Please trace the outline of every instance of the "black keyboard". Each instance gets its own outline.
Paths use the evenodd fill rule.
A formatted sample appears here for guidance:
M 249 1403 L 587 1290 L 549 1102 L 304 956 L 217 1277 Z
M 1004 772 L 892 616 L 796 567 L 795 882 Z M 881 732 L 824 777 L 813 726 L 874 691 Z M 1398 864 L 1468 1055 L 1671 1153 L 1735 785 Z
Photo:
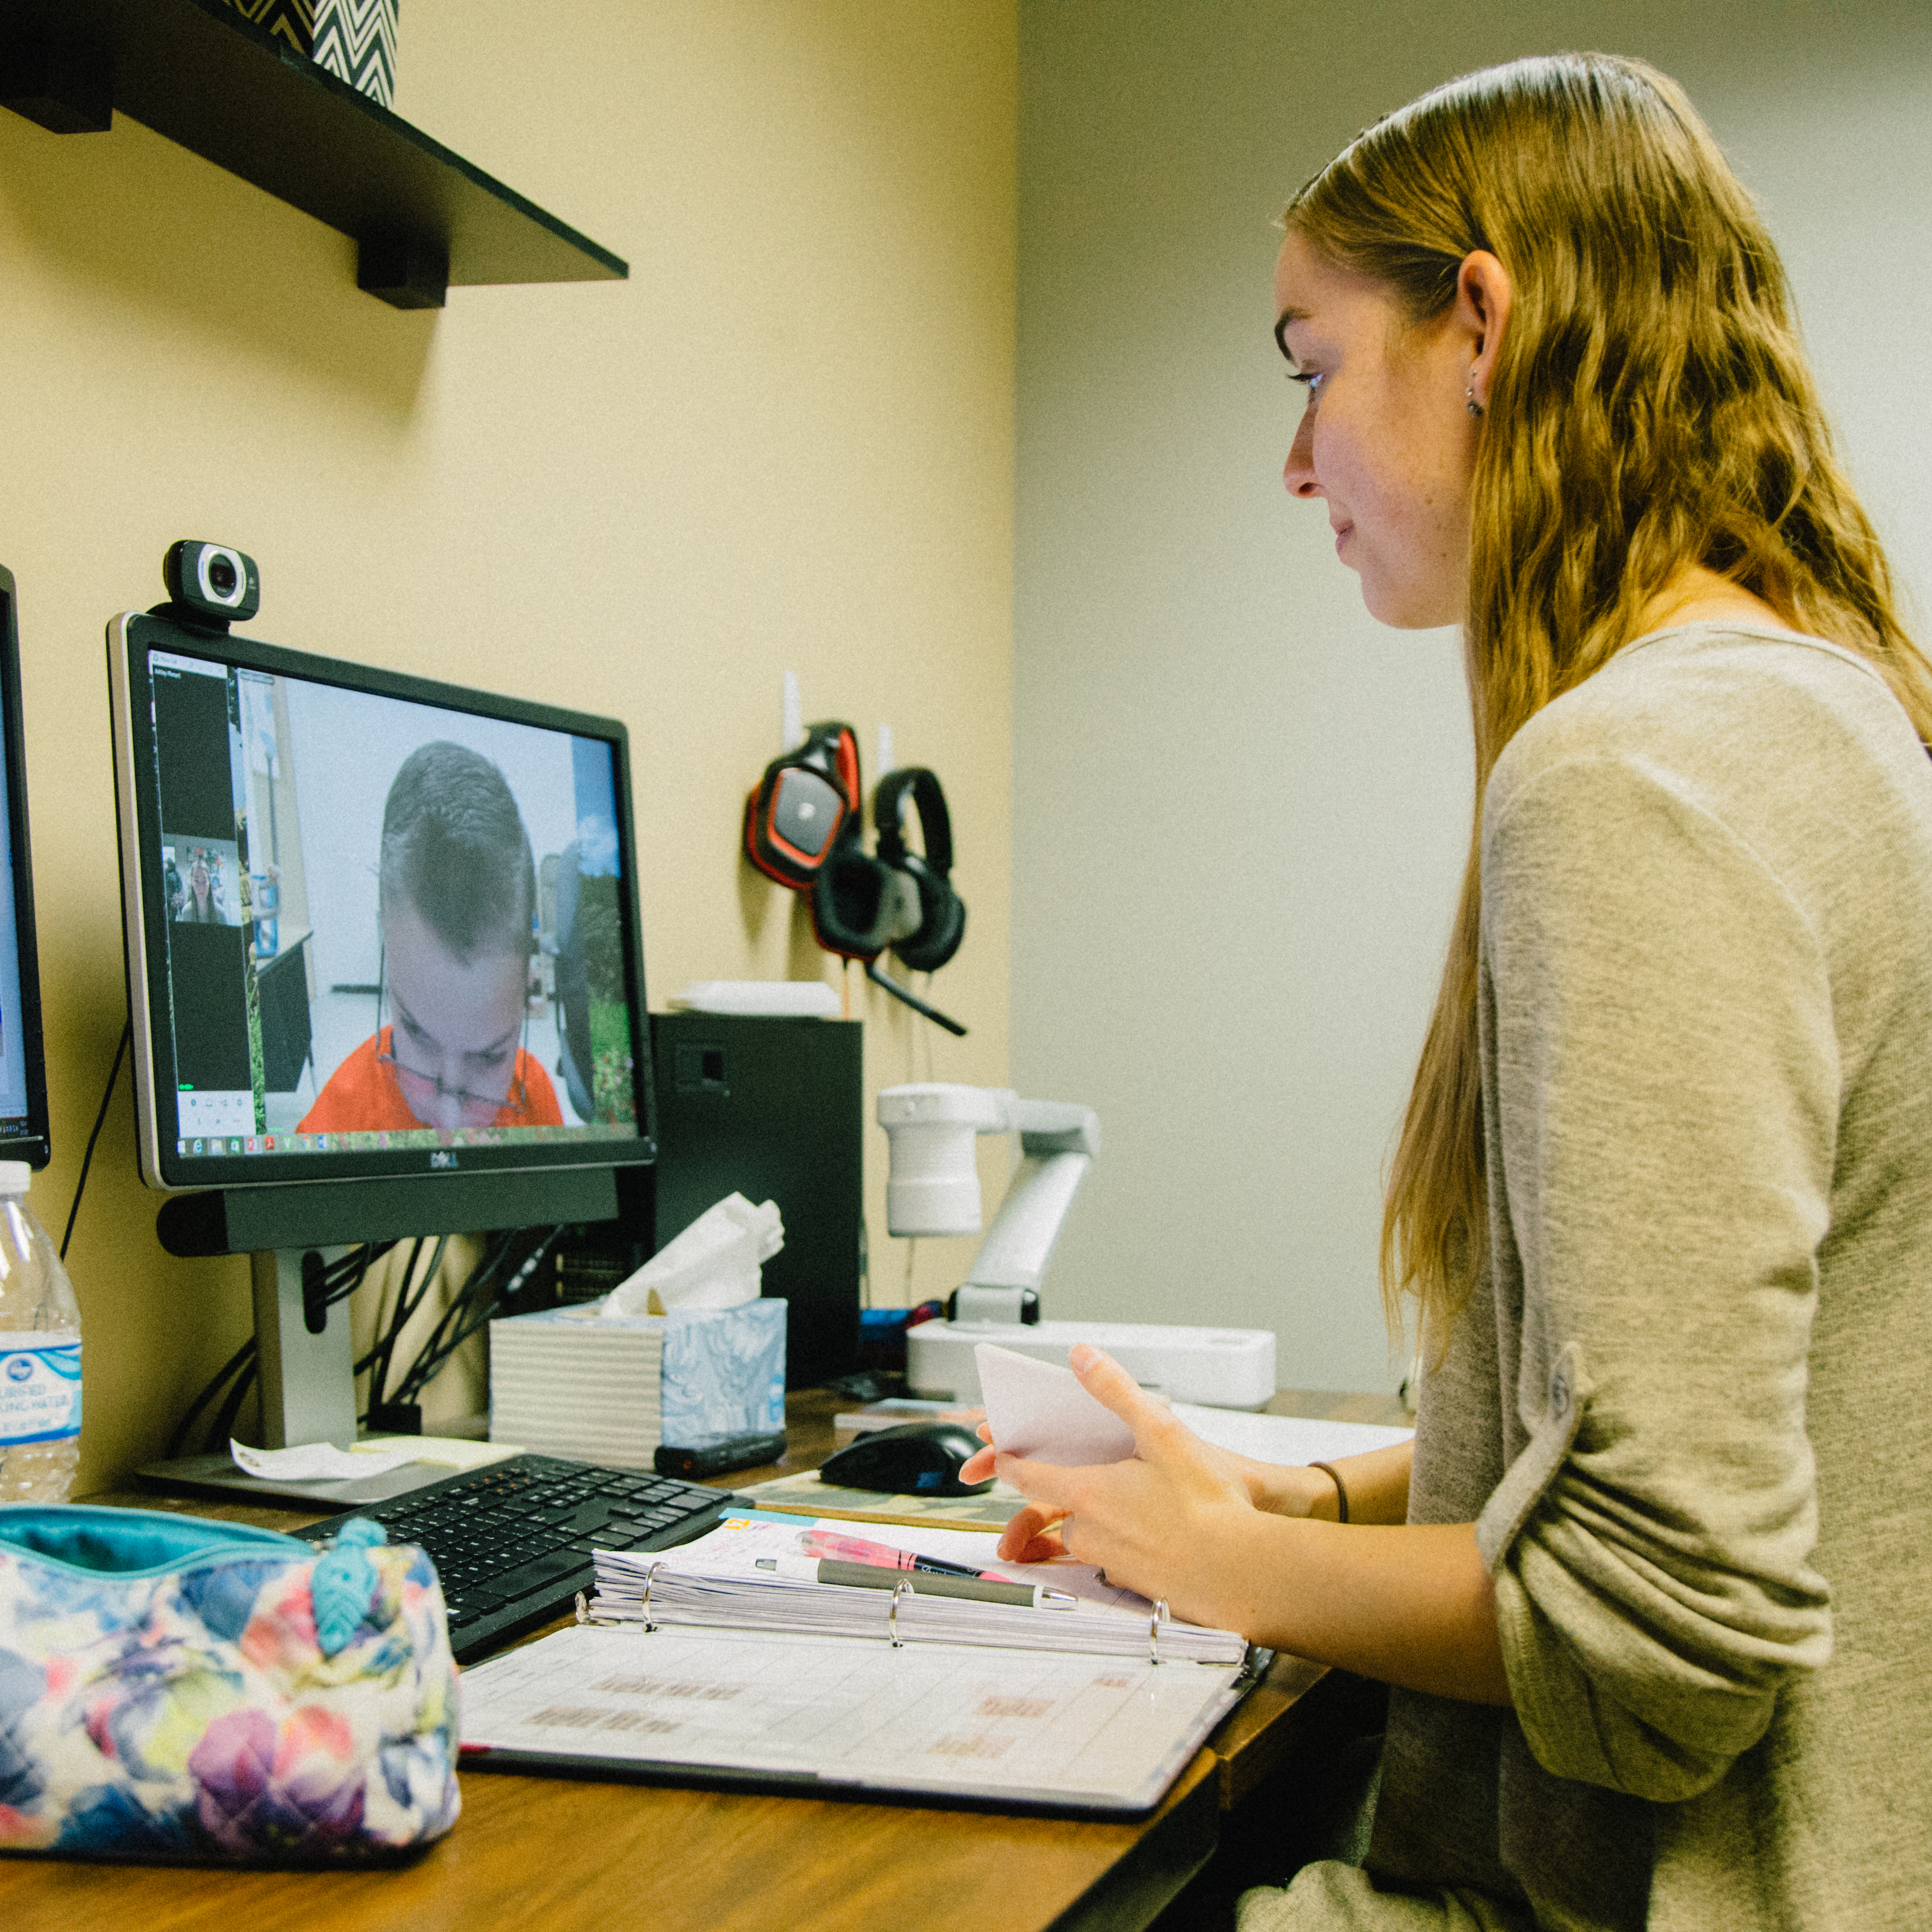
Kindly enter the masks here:
M 298 1534 L 320 1544 L 355 1515 L 382 1523 L 391 1543 L 421 1545 L 434 1561 L 446 1596 L 452 1648 L 458 1661 L 468 1661 L 496 1642 L 554 1617 L 593 1585 L 595 1549 L 657 1550 L 686 1541 L 715 1526 L 734 1499 L 730 1492 L 644 1474 L 527 1454 L 306 1526 Z

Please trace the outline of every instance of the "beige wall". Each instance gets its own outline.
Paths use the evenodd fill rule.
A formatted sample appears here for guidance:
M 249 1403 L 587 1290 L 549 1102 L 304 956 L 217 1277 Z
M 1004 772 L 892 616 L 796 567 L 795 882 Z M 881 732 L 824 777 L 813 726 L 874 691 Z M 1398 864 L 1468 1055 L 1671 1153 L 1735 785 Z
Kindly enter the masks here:
M 262 638 L 621 716 L 632 733 L 651 1003 L 695 977 L 818 974 L 793 902 L 745 872 L 733 856 L 743 790 L 776 748 L 781 672 L 799 672 L 807 711 L 859 724 L 869 770 L 875 723 L 892 724 L 900 759 L 936 765 L 952 800 L 970 937 L 934 992 L 973 1030 L 919 1055 L 920 1072 L 993 1083 L 1006 1072 L 1016 23 L 1010 0 L 573 0 L 536 10 L 505 0 L 411 0 L 404 10 L 398 111 L 632 263 L 628 284 L 455 291 L 440 314 L 400 314 L 356 292 L 348 242 L 135 124 L 65 140 L 0 112 L 0 445 L 9 458 L 0 558 L 17 573 L 55 1156 L 33 1198 L 58 1234 L 124 1009 L 101 629 L 114 610 L 158 600 L 162 550 L 184 534 L 236 543 L 263 566 Z M 155 1452 L 192 1393 L 246 1330 L 246 1262 L 171 1262 L 153 1235 L 155 1200 L 138 1185 L 125 1088 L 104 1132 L 70 1260 L 86 1320 L 83 1490 Z M 914 1070 L 911 1028 L 875 995 L 864 1003 L 873 1086 Z M 874 1170 L 868 1191 L 882 1298 L 903 1282 Z
M 1856 476 L 1924 622 L 1932 583 L 1932 380 L 1923 345 L 1932 267 L 1932 11 L 1892 0 L 1718 0 L 1694 8 L 1655 0 L 1217 0 L 1214 4 L 1027 0 L 1022 8 L 1016 556 L 1013 1075 L 1024 1090 L 1095 1105 L 1106 1140 L 1047 1285 L 1052 1315 L 1238 1323 L 1276 1331 L 1282 1384 L 1332 1389 L 1394 1386 L 1375 1288 L 1381 1167 L 1415 1066 L 1469 828 L 1468 727 L 1454 634 L 1391 632 L 1368 620 L 1318 511 L 1287 502 L 1280 479 L 1298 405 L 1269 336 L 1276 218 L 1292 191 L 1366 124 L 1454 74 L 1522 53 L 1603 45 L 1649 58 L 1684 81 L 1760 201 L 1792 275 L 1812 352 Z

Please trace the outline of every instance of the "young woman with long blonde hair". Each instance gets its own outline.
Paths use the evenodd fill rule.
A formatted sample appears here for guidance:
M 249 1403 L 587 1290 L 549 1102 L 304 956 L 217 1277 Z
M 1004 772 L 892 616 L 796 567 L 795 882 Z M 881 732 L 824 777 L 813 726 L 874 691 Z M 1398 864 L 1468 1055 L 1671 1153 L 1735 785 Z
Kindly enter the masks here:
M 1394 626 L 1462 625 L 1476 754 L 1475 824 L 1449 956 L 1390 1178 L 1383 1244 L 1384 1292 L 1397 1332 L 1412 1300 L 1427 1364 L 1414 1444 L 1315 1471 L 1273 1468 L 1207 1448 L 1096 1352 L 1076 1352 L 1086 1385 L 1133 1426 L 1137 1456 L 1090 1469 L 996 1458 L 1029 1499 L 1001 1542 L 1010 1560 L 1066 1550 L 1184 1613 L 1393 1685 L 1372 1830 L 1361 1865 L 1322 1862 L 1244 1902 L 1244 1927 L 1737 1928 L 1922 1925 L 1932 1896 L 1932 1436 L 1924 1361 L 1932 1278 L 1932 673 L 1899 621 L 1883 554 L 1834 454 L 1774 247 L 1682 91 L 1640 62 L 1591 55 L 1513 63 L 1443 87 L 1366 131 L 1294 199 L 1276 276 L 1276 338 L 1309 397 L 1286 469 L 1292 494 L 1322 503 L 1372 613 Z

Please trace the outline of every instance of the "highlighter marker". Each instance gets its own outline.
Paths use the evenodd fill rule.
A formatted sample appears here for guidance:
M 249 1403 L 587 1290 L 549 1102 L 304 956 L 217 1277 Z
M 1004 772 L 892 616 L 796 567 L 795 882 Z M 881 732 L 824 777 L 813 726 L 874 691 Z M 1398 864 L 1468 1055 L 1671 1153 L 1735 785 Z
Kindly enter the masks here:
M 1015 1581 L 1000 1573 L 948 1562 L 866 1540 L 819 1530 L 800 1532 L 799 1546 L 808 1554 L 886 1568 L 1006 1583 Z

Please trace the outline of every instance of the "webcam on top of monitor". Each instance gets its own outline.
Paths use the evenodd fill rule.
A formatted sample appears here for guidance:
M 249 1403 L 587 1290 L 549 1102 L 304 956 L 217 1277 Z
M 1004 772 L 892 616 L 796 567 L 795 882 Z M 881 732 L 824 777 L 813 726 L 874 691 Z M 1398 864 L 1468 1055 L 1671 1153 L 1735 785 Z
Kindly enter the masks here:
M 248 621 L 258 613 L 260 604 L 260 574 L 255 560 L 231 547 L 198 540 L 183 539 L 172 544 L 166 554 L 162 569 L 170 602 L 154 612 L 194 625 L 225 631 L 233 621 Z

